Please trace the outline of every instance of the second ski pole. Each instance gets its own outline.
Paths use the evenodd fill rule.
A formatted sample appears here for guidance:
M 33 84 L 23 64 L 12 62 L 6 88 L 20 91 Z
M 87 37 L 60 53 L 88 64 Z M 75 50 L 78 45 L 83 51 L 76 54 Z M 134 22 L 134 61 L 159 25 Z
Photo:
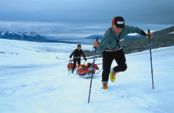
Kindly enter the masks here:
M 151 43 L 151 39 L 150 35 L 151 37 L 150 33 L 150 29 L 148 29 L 148 32 L 149 44 L 150 58 L 151 70 L 152 84 L 152 89 L 154 89 L 154 80 L 153 73 L 153 69 L 152 56 Z
M 92 72 L 90 82 L 89 90 L 88 101 L 88 105 L 90 103 L 90 99 L 92 86 L 92 83 L 94 71 L 93 65 L 95 64 L 96 54 L 96 46 L 94 49 L 93 60 L 92 64 L 90 68 L 92 69 Z M 96 40 L 98 43 L 98 38 Z

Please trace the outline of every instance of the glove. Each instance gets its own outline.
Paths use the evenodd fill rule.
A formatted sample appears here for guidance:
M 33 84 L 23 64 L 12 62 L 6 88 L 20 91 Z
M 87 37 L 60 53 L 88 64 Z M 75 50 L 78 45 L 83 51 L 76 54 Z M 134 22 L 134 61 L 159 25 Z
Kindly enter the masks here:
M 86 57 L 84 60 L 87 61 Z

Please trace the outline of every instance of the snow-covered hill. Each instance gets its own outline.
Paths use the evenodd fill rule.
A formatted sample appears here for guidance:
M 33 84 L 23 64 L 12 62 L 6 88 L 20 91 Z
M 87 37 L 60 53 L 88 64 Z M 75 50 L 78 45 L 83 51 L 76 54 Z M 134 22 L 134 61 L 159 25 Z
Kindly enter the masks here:
M 109 89 L 105 91 L 101 89 L 101 73 L 98 74 L 98 77 L 94 78 L 91 95 L 91 101 L 88 105 L 87 100 L 90 80 L 82 78 L 74 74 L 69 74 L 66 68 L 69 59 L 68 57 L 70 53 L 76 46 L 72 44 L 50 43 L 43 43 L 7 40 L 0 39 L 0 44 L 0 113 L 173 113 L 174 96 L 174 87 L 173 83 L 174 79 L 173 74 L 174 60 L 173 58 L 174 54 L 173 47 L 162 48 L 153 50 L 153 57 L 155 90 L 152 90 L 151 85 L 150 65 L 149 56 L 149 51 L 147 51 L 126 55 L 128 67 L 127 72 L 119 73 L 117 81 L 114 83 L 109 82 Z M 88 49 L 92 49 L 92 47 L 88 45 L 83 45 L 82 48 Z M 96 63 L 101 63 L 101 58 L 96 59 Z M 91 63 L 91 60 L 87 61 Z

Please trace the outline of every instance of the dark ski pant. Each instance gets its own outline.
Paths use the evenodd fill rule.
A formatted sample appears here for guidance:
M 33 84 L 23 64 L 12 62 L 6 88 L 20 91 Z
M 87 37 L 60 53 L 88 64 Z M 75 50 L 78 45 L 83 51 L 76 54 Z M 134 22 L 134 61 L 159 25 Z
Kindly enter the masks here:
M 79 58 L 73 58 L 73 64 L 72 73 L 73 73 L 76 67 L 76 63 L 78 63 L 79 66 L 81 63 L 81 59 Z
M 125 71 L 127 68 L 125 55 L 123 49 L 121 49 L 117 51 L 111 51 L 113 52 L 109 51 L 104 51 L 103 54 L 103 60 L 102 58 L 103 63 L 103 67 L 102 78 L 102 82 L 108 82 L 109 78 L 109 74 L 111 69 L 111 67 L 113 60 L 115 60 L 117 64 L 118 65 L 113 68 L 116 73 L 123 71 Z

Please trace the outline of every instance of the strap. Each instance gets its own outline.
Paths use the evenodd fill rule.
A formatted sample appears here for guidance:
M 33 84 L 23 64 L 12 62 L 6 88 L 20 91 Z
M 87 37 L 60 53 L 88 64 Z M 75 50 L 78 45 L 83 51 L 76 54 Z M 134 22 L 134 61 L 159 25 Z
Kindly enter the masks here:
M 119 48 L 121 48 L 120 43 L 120 39 L 121 33 L 119 33 L 118 38 L 118 40 L 116 36 L 114 38 L 116 42 L 117 46 L 116 44 L 115 49 L 118 45 Z M 112 33 L 112 28 L 110 28 L 110 32 Z M 115 34 L 114 33 L 114 35 L 115 35 Z
M 117 44 L 119 48 L 121 47 L 120 44 L 120 34 L 122 33 L 119 33 L 118 38 L 118 40 L 116 36 L 113 38 L 115 39 Z

